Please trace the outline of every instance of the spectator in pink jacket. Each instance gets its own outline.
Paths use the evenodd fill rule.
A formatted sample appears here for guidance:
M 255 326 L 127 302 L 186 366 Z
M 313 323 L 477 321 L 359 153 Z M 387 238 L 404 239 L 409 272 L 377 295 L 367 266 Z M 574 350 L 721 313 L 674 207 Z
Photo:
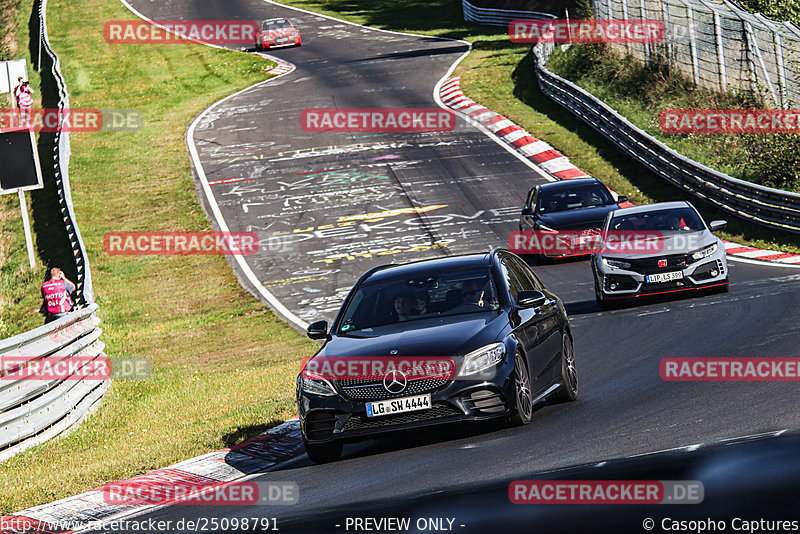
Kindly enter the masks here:
M 71 295 L 75 291 L 76 285 L 66 278 L 62 270 L 54 266 L 50 272 L 51 276 L 49 280 L 45 281 L 42 285 L 42 294 L 47 315 L 45 320 L 45 324 L 56 320 L 62 317 L 72 309 L 73 305 Z

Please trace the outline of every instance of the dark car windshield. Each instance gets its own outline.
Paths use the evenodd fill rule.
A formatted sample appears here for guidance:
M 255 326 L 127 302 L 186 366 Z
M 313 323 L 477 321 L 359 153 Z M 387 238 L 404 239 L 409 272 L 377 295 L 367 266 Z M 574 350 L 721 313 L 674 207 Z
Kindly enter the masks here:
M 601 184 L 590 184 L 583 186 L 577 187 L 566 190 L 552 191 L 545 189 L 541 190 L 537 202 L 537 213 L 549 213 L 574 209 L 612 204 L 614 201 L 608 190 Z
M 705 229 L 705 225 L 693 209 L 685 207 L 666 210 L 658 210 L 650 212 L 623 214 L 614 217 L 610 222 L 609 230 L 616 231 L 700 231 Z
M 375 327 L 436 317 L 476 313 L 496 310 L 500 307 L 497 293 L 489 267 L 464 270 L 428 270 L 424 276 L 409 277 L 403 276 L 384 278 L 374 282 L 368 280 L 359 287 L 343 313 L 338 333 L 343 334 L 359 331 L 368 331 Z
M 281 20 L 270 20 L 262 22 L 261 32 L 265 31 L 276 30 L 286 28 L 292 28 L 291 24 L 288 20 L 285 19 Z

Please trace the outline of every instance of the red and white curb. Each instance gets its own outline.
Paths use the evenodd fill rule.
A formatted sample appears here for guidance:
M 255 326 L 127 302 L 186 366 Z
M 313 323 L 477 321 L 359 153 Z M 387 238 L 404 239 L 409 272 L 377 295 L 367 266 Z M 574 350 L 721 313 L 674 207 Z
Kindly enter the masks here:
M 270 468 L 301 455 L 304 451 L 298 419 L 292 419 L 236 446 L 209 453 L 168 467 L 152 471 L 125 481 L 117 481 L 116 484 L 134 485 L 138 488 L 173 486 L 189 486 L 196 489 L 238 480 L 255 473 L 261 473 Z M 101 522 L 116 520 L 163 506 L 156 504 L 109 504 L 101 487 L 78 495 L 35 507 L 0 518 L 0 534 L 70 533 L 97 525 Z
M 286 74 L 293 71 L 296 67 L 292 64 L 281 60 L 272 56 L 265 54 L 261 54 L 264 56 L 277 63 L 277 65 L 267 72 L 267 74 L 277 76 L 281 75 Z
M 784 253 L 778 251 L 761 249 L 742 245 L 732 242 L 725 242 L 726 253 L 740 258 L 744 258 L 762 261 L 790 264 L 800 264 L 800 255 L 796 254 Z
M 585 178 L 589 176 L 571 163 L 569 159 L 545 142 L 535 138 L 526 131 L 504 116 L 498 114 L 466 97 L 460 89 L 460 76 L 454 76 L 442 84 L 440 90 L 440 98 L 449 108 L 466 115 L 480 123 L 494 134 L 556 179 Z
M 460 87 L 460 76 L 453 76 L 441 85 L 439 96 L 446 105 L 455 111 L 463 114 L 483 125 L 495 135 L 556 179 L 566 179 L 590 177 L 571 163 L 568 158 L 543 141 L 536 138 L 504 116 L 498 114 L 464 95 Z M 725 242 L 726 254 L 739 258 L 787 264 L 800 264 L 800 255 L 745 246 L 731 242 Z M 625 202 L 620 207 L 634 206 L 633 202 Z

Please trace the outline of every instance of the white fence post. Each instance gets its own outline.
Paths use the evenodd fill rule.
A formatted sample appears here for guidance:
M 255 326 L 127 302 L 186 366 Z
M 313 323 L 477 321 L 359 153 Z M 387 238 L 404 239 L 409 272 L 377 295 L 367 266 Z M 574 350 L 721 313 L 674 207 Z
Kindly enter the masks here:
M 758 62 L 758 66 L 760 66 L 768 89 L 775 105 L 779 105 L 779 100 L 766 67 L 764 60 L 759 48 L 754 32 L 750 23 L 745 20 L 745 28 L 748 40 L 749 48 L 754 57 L 752 62 L 753 74 L 754 91 L 758 93 L 757 72 L 756 58 Z
M 651 57 L 651 52 L 649 40 L 645 40 L 644 46 L 645 48 L 645 56 L 650 63 Z M 646 0 L 641 0 L 641 19 L 647 19 Z
M 716 39 L 716 43 L 718 63 L 718 67 L 720 86 L 721 91 L 727 91 L 727 77 L 725 59 L 725 53 L 723 45 L 721 27 L 721 20 L 718 12 L 714 9 L 714 20 Z
M 628 9 L 628 0 L 622 0 L 623 18 L 626 22 L 629 18 Z M 628 41 L 626 40 L 624 44 L 625 44 L 625 49 L 627 54 L 631 53 L 630 52 L 630 45 Z
M 694 20 L 694 12 L 691 6 L 691 0 L 687 1 L 680 0 L 686 6 L 689 25 L 689 31 L 691 55 L 692 62 L 693 80 L 696 85 L 700 82 L 698 57 L 696 39 Z
M 669 10 L 670 5 L 666 0 L 662 0 L 661 4 L 662 8 L 662 18 L 664 26 L 664 38 L 666 41 L 667 59 L 668 63 L 672 61 L 674 56 L 673 47 L 673 32 Z
M 786 109 L 790 108 L 787 96 L 786 77 L 784 58 L 782 41 L 782 37 L 778 31 L 774 31 L 773 33 L 775 49 L 777 70 L 778 70 L 780 93 L 780 107 Z

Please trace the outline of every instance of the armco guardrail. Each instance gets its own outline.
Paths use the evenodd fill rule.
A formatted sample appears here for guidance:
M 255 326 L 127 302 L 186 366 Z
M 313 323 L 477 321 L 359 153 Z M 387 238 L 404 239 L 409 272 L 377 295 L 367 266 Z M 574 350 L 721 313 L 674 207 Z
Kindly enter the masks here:
M 45 441 L 72 426 L 100 399 L 110 385 L 110 379 L 80 379 L 88 370 L 102 364 L 107 358 L 103 351 L 105 345 L 99 339 L 102 332 L 98 326 L 100 322 L 96 315 L 97 305 L 91 304 L 59 320 L 16 336 L 0 341 L 0 366 L 2 373 L 0 380 L 0 462 L 30 447 Z M 36 366 L 40 369 L 70 369 L 70 375 L 61 374 L 58 379 L 31 379 L 34 373 L 25 373 L 25 366 Z
M 626 153 L 661 177 L 694 196 L 710 203 L 721 210 L 762 225 L 800 234 L 800 194 L 765 187 L 731 177 L 685 157 L 631 123 L 606 104 L 576 85 L 547 70 L 546 65 L 553 48 L 553 43 L 539 43 L 534 47 L 536 71 L 540 87 L 544 93 L 592 127 Z
M 478 7 L 472 4 L 467 0 L 462 0 L 463 16 L 466 21 L 489 25 L 508 26 L 511 21 L 519 19 L 552 19 L 557 18 L 553 15 L 548 13 L 517 10 L 510 10 Z
M 92 282 L 86 250 L 78 227 L 74 213 L 69 180 L 70 136 L 69 131 L 61 131 L 61 124 L 59 130 L 55 135 L 54 141 L 55 145 L 52 162 L 59 199 L 59 205 L 76 266 L 76 304 L 80 306 L 94 301 Z M 38 11 L 40 20 L 42 52 L 51 65 L 49 73 L 42 68 L 42 78 L 50 74 L 58 90 L 59 100 L 56 106 L 60 109 L 69 109 L 69 98 L 65 81 L 61 72 L 59 59 L 50 45 L 46 20 L 46 12 L 47 0 L 41 0 Z M 43 158 L 42 165 L 47 164 Z M 60 119 L 63 121 L 66 114 Z
M 68 169 L 70 152 L 69 132 L 58 131 L 55 135 L 52 161 L 61 214 L 76 263 L 76 309 L 61 319 L 16 336 L 0 341 L 0 462 L 47 440 L 69 428 L 82 418 L 101 398 L 110 385 L 110 378 L 81 379 L 83 367 L 102 364 L 107 358 L 103 352 L 104 345 L 99 339 L 101 331 L 96 313 L 98 306 L 93 303 L 93 291 L 87 256 L 75 219 L 69 183 Z M 61 71 L 58 57 L 51 48 L 47 34 L 46 13 L 46 0 L 41 0 L 38 11 L 43 60 L 50 62 L 50 71 L 42 69 L 42 77 L 51 76 L 58 92 L 58 108 L 69 109 L 69 98 Z M 35 373 L 26 371 L 27 366 L 52 369 L 66 368 L 75 372 L 69 375 L 59 373 L 50 379 L 30 379 Z

